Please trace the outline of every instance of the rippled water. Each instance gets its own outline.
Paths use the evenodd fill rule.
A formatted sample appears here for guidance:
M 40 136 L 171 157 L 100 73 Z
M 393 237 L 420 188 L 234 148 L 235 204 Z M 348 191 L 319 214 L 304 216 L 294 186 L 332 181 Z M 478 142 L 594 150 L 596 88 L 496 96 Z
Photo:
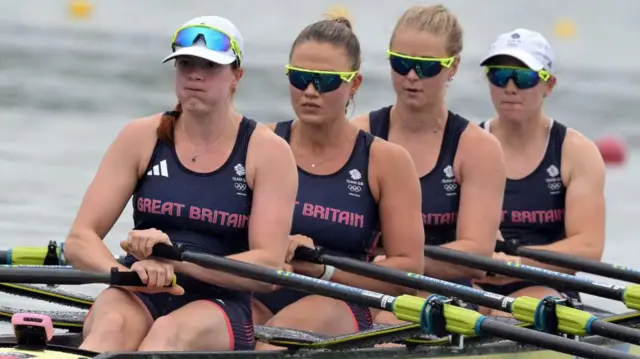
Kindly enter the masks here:
M 0 211 L 1 247 L 45 244 L 49 240 L 63 240 L 84 192 L 106 148 L 127 120 L 172 108 L 175 100 L 172 91 L 172 66 L 159 63 L 169 50 L 169 41 L 173 30 L 191 17 L 214 14 L 225 16 L 235 22 L 245 36 L 247 69 L 238 98 L 237 107 L 250 117 L 271 121 L 289 119 L 292 114 L 288 100 L 286 79 L 283 72 L 291 43 L 299 30 L 318 18 L 336 2 L 321 0 L 303 2 L 290 0 L 271 2 L 238 0 L 232 1 L 103 0 L 94 2 L 94 13 L 89 19 L 78 21 L 67 19 L 66 1 L 48 0 L 0 1 Z M 618 0 L 606 4 L 590 0 L 541 1 L 505 0 L 478 1 L 461 0 L 443 2 L 457 13 L 466 31 L 465 46 L 461 68 L 448 93 L 451 109 L 477 121 L 484 120 L 493 113 L 478 63 L 498 33 L 518 27 L 526 27 L 543 32 L 555 47 L 559 84 L 548 104 L 548 112 L 557 119 L 574 127 L 593 138 L 608 134 L 625 136 L 631 147 L 631 161 L 622 169 L 611 170 L 607 182 L 607 243 L 605 260 L 637 266 L 634 257 L 640 247 L 633 232 L 624 229 L 637 220 L 639 194 L 635 184 L 640 171 L 640 161 L 636 160 L 639 127 L 634 117 L 640 109 L 640 70 L 637 63 L 640 48 L 634 36 L 640 32 L 636 14 L 640 13 L 640 1 Z M 364 84 L 356 100 L 358 113 L 386 105 L 394 100 L 384 51 L 396 19 L 413 1 L 376 1 L 353 0 L 341 3 L 350 10 L 364 49 Z M 116 252 L 117 242 L 133 224 L 128 206 L 105 242 Z M 571 40 L 554 37 L 554 24 L 564 17 L 576 23 L 576 35 Z M 588 297 L 588 303 L 603 305 L 612 310 L 622 310 L 621 305 Z M 84 286 L 72 288 L 87 293 L 97 293 L 101 286 Z M 23 305 L 13 297 L 3 296 L 1 304 Z M 30 308 L 46 308 L 48 304 L 28 301 Z

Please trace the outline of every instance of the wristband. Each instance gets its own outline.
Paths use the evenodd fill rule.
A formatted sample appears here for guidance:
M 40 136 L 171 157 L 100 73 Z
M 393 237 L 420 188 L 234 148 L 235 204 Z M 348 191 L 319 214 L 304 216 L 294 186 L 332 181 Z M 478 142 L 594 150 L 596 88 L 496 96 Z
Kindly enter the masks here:
M 334 273 L 335 269 L 336 268 L 330 265 L 325 265 L 325 267 L 324 271 L 322 275 L 319 279 L 326 281 L 329 281 L 332 277 Z

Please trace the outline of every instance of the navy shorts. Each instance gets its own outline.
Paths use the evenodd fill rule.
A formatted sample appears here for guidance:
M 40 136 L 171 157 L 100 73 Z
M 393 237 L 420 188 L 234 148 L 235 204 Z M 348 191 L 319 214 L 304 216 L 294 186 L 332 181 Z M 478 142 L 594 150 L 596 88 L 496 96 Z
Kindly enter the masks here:
M 498 294 L 504 296 L 509 296 L 513 293 L 522 289 L 537 286 L 545 286 L 534 282 L 526 281 L 517 281 L 503 285 L 496 285 L 485 283 L 476 283 L 475 285 L 485 291 Z M 560 295 L 566 299 L 571 299 L 578 302 L 576 303 L 581 303 L 581 299 L 579 293 L 575 291 L 559 291 Z
M 272 312 L 275 315 L 283 309 L 293 303 L 312 294 L 293 290 L 287 288 L 283 288 L 274 292 L 266 293 L 254 293 L 254 299 L 260 302 Z M 356 327 L 358 331 L 369 329 L 372 327 L 373 320 L 371 312 L 368 307 L 348 302 L 344 302 L 350 310 L 354 323 L 354 327 Z
M 185 290 L 184 295 L 178 296 L 165 293 L 152 294 L 136 292 L 132 292 L 144 305 L 154 320 L 166 315 L 190 303 L 198 301 L 205 301 L 211 304 L 211 311 L 223 311 L 230 340 L 230 350 L 254 350 L 256 342 L 252 317 L 250 295 L 232 295 L 239 292 L 223 289 L 181 274 L 177 274 L 177 281 Z M 129 267 L 137 260 L 129 255 L 125 258 L 124 265 Z
M 167 315 L 187 304 L 198 301 L 204 301 L 210 304 L 212 311 L 222 311 L 225 318 L 227 330 L 230 340 L 230 350 L 253 350 L 256 344 L 250 304 L 244 300 L 224 298 L 220 299 L 205 295 L 185 291 L 184 295 L 178 296 L 165 293 L 154 294 L 142 293 L 132 293 L 140 299 L 154 319 Z

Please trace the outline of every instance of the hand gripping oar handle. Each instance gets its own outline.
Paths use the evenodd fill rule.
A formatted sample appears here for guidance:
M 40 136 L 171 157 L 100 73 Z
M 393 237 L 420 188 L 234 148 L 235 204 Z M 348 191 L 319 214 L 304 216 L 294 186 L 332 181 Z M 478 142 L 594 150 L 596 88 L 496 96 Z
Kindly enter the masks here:
M 544 250 L 528 248 L 523 246 L 523 241 L 515 239 L 506 241 L 496 241 L 495 252 L 503 252 L 510 255 L 519 256 L 533 259 L 540 262 L 584 272 L 601 276 L 640 284 L 640 270 L 620 265 L 614 264 L 577 257 L 555 252 Z
M 178 261 L 184 261 L 182 256 L 186 249 L 180 244 L 173 245 L 169 245 L 165 243 L 159 243 L 154 246 L 152 250 L 152 257 L 162 258 L 164 259 Z
M 111 277 L 109 284 L 119 286 L 144 287 L 148 284 L 143 283 L 139 276 L 136 272 L 123 271 L 119 271 L 117 267 L 112 268 L 110 273 Z M 168 285 L 164 287 L 172 287 L 176 285 L 177 281 L 176 276 L 174 276 L 172 282 Z

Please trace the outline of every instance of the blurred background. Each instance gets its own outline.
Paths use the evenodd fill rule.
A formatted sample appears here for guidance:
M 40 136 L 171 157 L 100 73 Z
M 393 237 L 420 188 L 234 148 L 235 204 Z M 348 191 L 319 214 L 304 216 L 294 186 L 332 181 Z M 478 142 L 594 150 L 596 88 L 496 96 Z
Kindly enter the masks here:
M 268 122 L 292 119 L 284 68 L 293 39 L 302 28 L 336 6 L 348 10 L 364 50 L 363 74 L 365 81 L 356 98 L 355 115 L 393 103 L 394 99 L 385 52 L 394 23 L 406 8 L 418 2 L 401 0 L 297 1 L 219 0 L 215 1 L 119 0 L 0 0 L 0 249 L 20 245 L 46 245 L 49 240 L 63 241 L 82 198 L 107 147 L 128 120 L 172 109 L 176 101 L 173 91 L 173 67 L 160 61 L 169 54 L 172 32 L 190 18 L 203 15 L 221 15 L 233 21 L 244 35 L 247 68 L 237 99 L 237 108 L 249 117 Z M 635 155 L 640 129 L 634 118 L 640 111 L 640 46 L 638 42 L 640 1 L 617 0 L 604 3 L 593 0 L 482 0 L 454 0 L 441 2 L 458 15 L 466 34 L 460 69 L 448 92 L 449 108 L 478 123 L 494 114 L 479 63 L 498 34 L 520 27 L 539 31 L 548 38 L 555 50 L 558 86 L 547 102 L 547 114 L 597 140 L 607 136 L 622 137 L 629 147 L 629 161 L 607 171 L 607 242 L 604 260 L 637 267 L 640 242 L 635 233 L 626 229 L 637 220 L 639 191 L 636 186 L 640 163 Z M 132 226 L 130 205 L 105 241 L 115 253 L 119 253 L 118 243 Z M 1 305 L 27 305 L 31 308 L 49 308 L 53 305 L 2 295 Z M 623 305 L 586 296 L 586 302 L 623 312 Z M 65 288 L 96 295 L 102 285 Z

